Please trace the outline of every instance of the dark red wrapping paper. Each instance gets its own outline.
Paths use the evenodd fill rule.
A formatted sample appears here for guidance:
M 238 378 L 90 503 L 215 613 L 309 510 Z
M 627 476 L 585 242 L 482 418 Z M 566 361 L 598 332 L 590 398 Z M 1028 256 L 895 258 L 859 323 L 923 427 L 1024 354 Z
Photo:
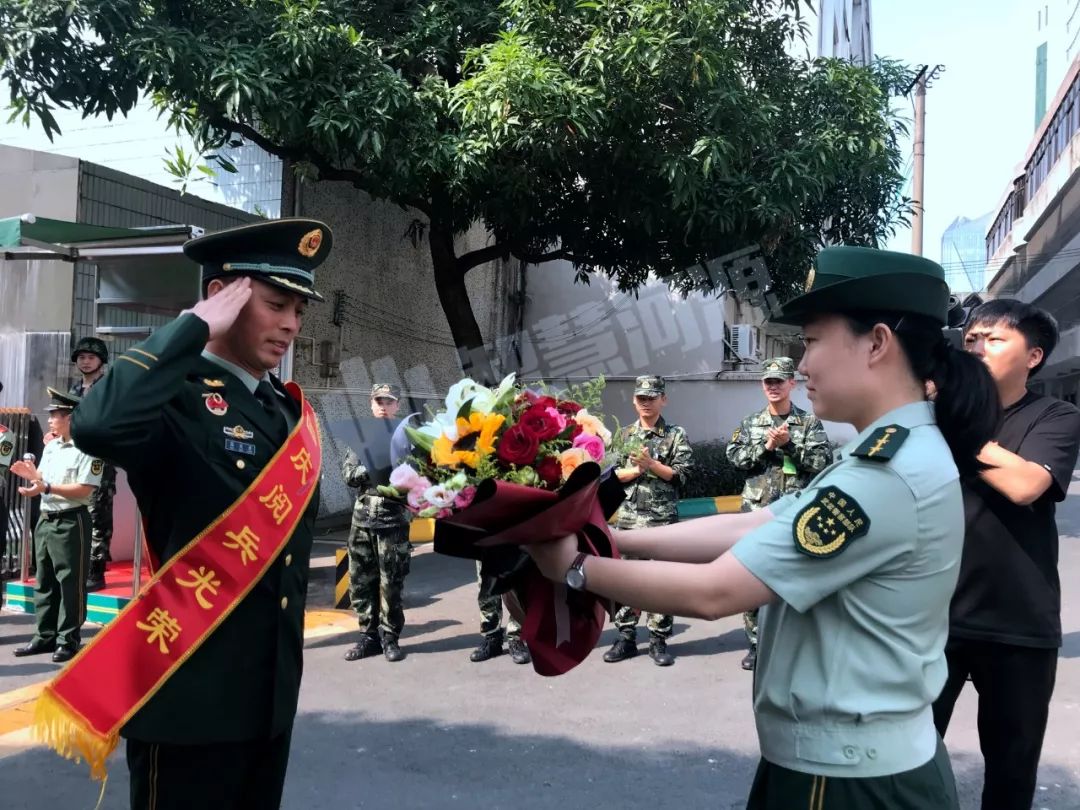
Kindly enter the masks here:
M 581 464 L 559 491 L 553 492 L 490 479 L 481 483 L 473 503 L 460 512 L 436 522 L 434 541 L 435 552 L 482 561 L 485 576 L 497 580 L 496 593 L 506 592 L 508 605 L 514 612 L 523 611 L 522 636 L 530 648 L 535 672 L 545 676 L 564 674 L 585 659 L 596 644 L 613 607 L 607 600 L 547 580 L 517 546 L 552 541 L 569 534 L 577 535 L 579 550 L 590 554 L 617 558 L 619 554 L 606 523 L 623 499 L 623 486 L 610 474 L 604 475 L 596 463 Z

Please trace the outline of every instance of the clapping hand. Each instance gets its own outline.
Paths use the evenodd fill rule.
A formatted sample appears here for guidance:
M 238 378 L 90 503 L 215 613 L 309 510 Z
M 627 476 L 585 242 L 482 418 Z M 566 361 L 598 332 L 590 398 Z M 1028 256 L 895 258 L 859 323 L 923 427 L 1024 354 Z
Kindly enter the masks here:
M 789 426 L 784 423 L 778 427 L 770 428 L 766 433 L 766 449 L 773 450 L 787 445 L 791 441 Z
M 13 473 L 28 481 L 34 481 L 41 478 L 34 462 L 24 460 L 20 460 L 13 463 L 10 468 Z

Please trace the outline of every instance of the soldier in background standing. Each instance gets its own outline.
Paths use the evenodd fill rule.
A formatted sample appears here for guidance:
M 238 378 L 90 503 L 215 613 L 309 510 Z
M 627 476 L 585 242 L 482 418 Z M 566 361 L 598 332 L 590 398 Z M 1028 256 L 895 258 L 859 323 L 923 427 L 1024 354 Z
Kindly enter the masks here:
M 790 398 L 795 386 L 795 362 L 789 357 L 775 357 L 766 361 L 761 379 L 768 406 L 761 411 L 744 418 L 726 449 L 728 459 L 736 467 L 749 472 L 742 495 L 742 512 L 748 512 L 764 508 L 782 496 L 805 487 L 813 477 L 831 462 L 832 454 L 821 421 L 794 405 Z M 753 670 L 757 662 L 757 609 L 744 613 L 744 624 L 750 648 L 740 664 L 744 670 Z
M 111 560 L 110 550 L 113 531 L 113 501 L 116 490 L 116 470 L 112 464 L 104 464 L 100 485 L 93 493 L 89 506 L 92 531 L 89 570 L 86 582 L 86 592 L 95 592 L 105 587 L 105 572 L 107 563 Z M 82 378 L 70 387 L 69 393 L 80 398 L 84 397 L 95 383 L 104 376 L 109 357 L 107 346 L 100 338 L 87 337 L 79 340 L 70 356 L 79 371 Z
M 692 451 L 685 430 L 664 420 L 661 414 L 667 403 L 665 379 L 659 376 L 645 375 L 637 378 L 634 393 L 634 406 L 638 416 L 637 422 L 622 429 L 622 441 L 635 446 L 615 474 L 624 485 L 626 499 L 616 515 L 616 529 L 635 529 L 671 524 L 678 521 L 678 492 L 691 468 Z M 613 621 L 620 635 L 603 657 L 606 662 L 622 661 L 637 654 L 636 630 L 640 615 L 634 607 L 622 606 Z M 650 635 L 649 655 L 658 666 L 671 666 L 675 658 L 667 652 L 666 643 L 672 632 L 674 616 L 648 613 L 647 624 Z
M 483 637 L 481 643 L 470 655 L 470 660 L 475 663 L 485 661 L 502 654 L 504 637 L 512 660 L 517 664 L 526 664 L 531 662 L 531 655 L 526 644 L 521 638 L 521 625 L 513 616 L 509 617 L 504 633 L 502 626 L 503 604 L 502 596 L 488 593 L 485 581 L 481 573 L 482 562 L 477 561 L 478 597 L 478 605 L 481 615 L 481 632 Z
M 361 489 L 356 499 L 348 543 L 350 592 L 351 603 L 358 616 L 362 634 L 360 641 L 345 653 L 345 660 L 352 661 L 382 653 L 390 663 L 402 660 L 406 656 L 397 643 L 404 626 L 403 595 L 404 580 L 408 572 L 412 547 L 408 537 L 411 515 L 403 503 L 377 495 L 376 485 L 387 482 L 374 480 L 371 472 L 362 464 L 354 451 L 349 447 L 342 463 L 343 478 L 348 486 Z M 400 387 L 377 382 L 371 389 L 371 410 L 375 419 L 394 420 L 399 408 Z M 364 440 L 385 441 L 388 449 L 392 430 L 387 430 L 385 436 L 378 434 Z

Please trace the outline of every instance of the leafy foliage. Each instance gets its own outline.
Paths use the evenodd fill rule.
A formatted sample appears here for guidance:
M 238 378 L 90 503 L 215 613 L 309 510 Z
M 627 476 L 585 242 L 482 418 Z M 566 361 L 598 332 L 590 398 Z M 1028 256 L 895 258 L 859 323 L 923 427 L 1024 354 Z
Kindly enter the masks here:
M 878 244 L 907 214 L 897 139 L 904 126 L 890 113 L 889 96 L 910 81 L 910 70 L 893 62 L 868 68 L 833 60 L 799 61 L 784 50 L 804 30 L 799 0 L 293 0 L 0 0 L 0 76 L 8 86 L 15 116 L 40 120 L 50 138 L 58 129 L 50 110 L 70 106 L 91 115 L 126 113 L 146 91 L 174 125 L 191 133 L 202 153 L 224 168 L 219 149 L 247 139 L 288 160 L 306 177 L 346 180 L 374 196 L 426 213 L 437 286 L 458 344 L 475 350 L 482 342 L 470 308 L 461 305 L 464 272 L 482 263 L 510 255 L 533 262 L 565 257 L 584 281 L 592 271 L 614 277 L 623 290 L 636 289 L 652 274 L 685 291 L 707 282 L 685 268 L 757 242 L 782 293 L 801 281 L 814 251 L 824 242 Z M 491 233 L 491 246 L 458 256 L 453 239 L 479 220 Z
M 684 498 L 715 497 L 741 494 L 747 473 L 728 462 L 726 451 L 727 442 L 723 439 L 692 443 L 693 473 L 680 491 L 680 496 Z

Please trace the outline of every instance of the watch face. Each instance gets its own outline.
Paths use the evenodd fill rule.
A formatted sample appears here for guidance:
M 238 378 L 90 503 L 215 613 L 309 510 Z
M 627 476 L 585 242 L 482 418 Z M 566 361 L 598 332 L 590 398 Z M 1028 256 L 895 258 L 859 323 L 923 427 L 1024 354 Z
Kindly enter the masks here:
M 569 587 L 576 590 L 580 590 L 584 588 L 585 584 L 585 576 L 583 571 L 577 568 L 571 568 L 566 575 L 566 582 Z

